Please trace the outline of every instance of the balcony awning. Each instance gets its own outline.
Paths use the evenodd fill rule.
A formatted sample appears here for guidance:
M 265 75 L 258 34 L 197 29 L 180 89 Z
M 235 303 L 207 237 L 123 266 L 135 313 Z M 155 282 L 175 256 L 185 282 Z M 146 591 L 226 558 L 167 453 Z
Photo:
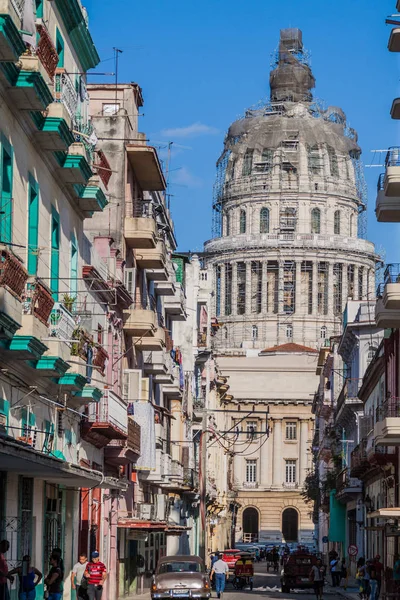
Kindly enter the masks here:
M 99 473 L 90 469 L 69 463 L 63 460 L 38 451 L 25 444 L 20 443 L 10 438 L 0 438 L 0 461 L 1 469 L 7 472 L 15 472 L 21 475 L 25 475 L 64 485 L 68 488 L 87 487 L 97 487 L 105 489 L 116 489 L 127 490 L 127 482 L 109 477 L 104 477 Z
M 165 522 L 161 522 L 148 520 L 143 520 L 120 518 L 117 525 L 120 528 L 130 529 L 149 530 L 153 531 L 156 530 L 161 531 L 165 531 L 167 525 Z
M 388 519 L 393 518 L 399 518 L 400 520 L 400 507 L 391 507 L 389 508 L 383 508 L 377 509 L 377 510 L 367 514 L 367 519 L 380 518 L 384 518 Z
M 166 184 L 156 150 L 152 146 L 128 144 L 126 146 L 126 150 L 129 162 L 133 169 L 140 186 L 145 191 L 164 191 L 166 188 Z

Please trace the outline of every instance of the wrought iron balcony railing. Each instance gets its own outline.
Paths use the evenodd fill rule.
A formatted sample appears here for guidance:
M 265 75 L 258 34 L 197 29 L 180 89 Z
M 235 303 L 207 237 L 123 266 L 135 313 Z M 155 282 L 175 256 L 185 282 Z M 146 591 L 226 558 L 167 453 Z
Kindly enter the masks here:
M 53 80 L 59 60 L 59 56 L 47 29 L 43 23 L 39 23 L 36 27 L 40 37 L 36 49 L 36 54 L 39 58 L 43 66 L 50 77 Z
M 28 279 L 28 274 L 26 270 L 23 266 L 20 260 L 7 249 L 3 247 L 0 251 L 0 287 L 3 287 L 7 289 L 20 300 L 22 300 L 26 282 Z
M 393 146 L 395 147 L 390 147 L 386 155 L 385 163 L 386 167 L 400 166 L 400 147 L 399 147 Z
M 376 420 L 381 421 L 386 418 L 396 418 L 400 417 L 400 397 L 390 397 L 384 401 L 381 405 L 376 408 Z
M 76 327 L 75 318 L 61 303 L 57 302 L 54 306 L 50 316 L 50 336 L 55 337 L 66 342 L 71 347 L 73 333 Z
M 75 117 L 77 111 L 79 98 L 78 94 L 72 81 L 67 73 L 63 71 L 56 73 L 54 83 L 55 98 L 56 102 L 62 102 L 65 106 L 72 119 Z
M 391 264 L 387 264 L 384 273 L 384 284 L 386 285 L 389 283 L 399 283 L 400 281 L 400 263 L 389 263 Z
M 98 403 L 90 403 L 88 409 L 88 419 L 89 423 L 107 423 L 111 425 L 124 435 L 128 435 L 128 423 L 127 406 L 123 400 L 116 394 L 109 389 L 104 390 L 104 395 Z

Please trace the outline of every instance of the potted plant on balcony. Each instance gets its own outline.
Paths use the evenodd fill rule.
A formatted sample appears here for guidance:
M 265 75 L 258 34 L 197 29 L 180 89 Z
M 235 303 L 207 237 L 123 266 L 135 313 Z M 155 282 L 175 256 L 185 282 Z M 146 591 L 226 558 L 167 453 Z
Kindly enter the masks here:
M 63 306 L 71 313 L 72 313 L 74 304 L 77 298 L 66 293 L 63 297 Z

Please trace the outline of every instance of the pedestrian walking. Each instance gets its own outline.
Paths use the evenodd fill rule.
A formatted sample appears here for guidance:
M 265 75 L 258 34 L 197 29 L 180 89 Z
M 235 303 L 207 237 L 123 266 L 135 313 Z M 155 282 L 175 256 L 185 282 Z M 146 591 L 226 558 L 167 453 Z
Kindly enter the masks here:
M 372 565 L 370 570 L 369 589 L 369 600 L 377 600 L 378 598 L 378 583 L 376 571 L 375 571 L 373 566 Z
M 381 590 L 382 584 L 382 578 L 384 570 L 384 568 L 383 563 L 379 560 L 381 559 L 380 555 L 376 555 L 374 560 L 373 563 L 373 567 L 375 571 L 376 575 L 377 583 L 378 585 L 377 598 L 379 598 Z
M 84 576 L 87 566 L 88 562 L 86 553 L 80 553 L 78 562 L 73 566 L 71 574 L 71 585 L 72 589 L 76 590 L 76 599 L 81 598 L 85 600 L 87 599 L 87 581 Z
M 42 573 L 31 564 L 31 559 L 29 555 L 24 555 L 21 565 L 9 572 L 9 575 L 17 574 L 19 579 L 19 590 L 18 594 L 19 600 L 35 600 L 36 596 L 36 586 L 39 584 L 43 577 Z
M 91 561 L 87 563 L 86 570 L 84 574 L 88 584 L 87 589 L 89 600 L 101 600 L 103 590 L 103 586 L 107 576 L 106 566 L 100 561 L 99 552 L 95 551 L 91 555 Z
M 223 561 L 220 555 L 218 555 L 218 560 L 214 564 L 212 568 L 211 577 L 215 575 L 217 597 L 220 598 L 224 591 L 225 587 L 226 580 L 228 579 L 229 573 L 229 568 L 227 562 Z
M 341 567 L 338 556 L 336 556 L 331 560 L 330 565 L 332 584 L 333 587 L 337 587 L 340 585 L 341 573 Z
M 44 581 L 46 585 L 48 594 L 48 600 L 61 600 L 62 592 L 63 576 L 63 572 L 60 566 L 60 559 L 58 555 L 51 554 L 50 559 L 50 563 L 51 567 L 49 572 L 47 576 Z
M 316 564 L 312 566 L 309 576 L 309 578 L 313 583 L 314 590 L 317 600 L 322 600 L 323 591 L 325 574 L 325 568 L 322 563 L 322 559 L 318 559 Z
M 366 600 L 369 595 L 369 577 L 370 579 L 369 570 L 369 565 L 365 563 L 365 558 L 361 557 L 357 563 L 357 573 L 356 577 L 359 582 L 359 596 L 361 600 Z
M 9 600 L 10 594 L 9 596 L 8 582 L 13 583 L 14 579 L 12 575 L 8 571 L 8 566 L 7 561 L 5 555 L 8 551 L 10 546 L 8 540 L 2 540 L 0 543 L 0 600 Z

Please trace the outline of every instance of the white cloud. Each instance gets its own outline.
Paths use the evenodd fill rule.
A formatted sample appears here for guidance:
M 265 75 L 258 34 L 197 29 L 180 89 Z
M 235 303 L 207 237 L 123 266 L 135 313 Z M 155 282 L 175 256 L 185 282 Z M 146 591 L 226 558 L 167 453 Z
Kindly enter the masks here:
M 185 127 L 165 129 L 161 132 L 164 137 L 173 138 L 184 138 L 195 137 L 203 135 L 214 135 L 219 133 L 218 129 L 212 126 L 207 125 L 200 122 L 197 122 L 192 124 Z
M 183 167 L 176 171 L 171 174 L 171 184 L 174 185 L 191 188 L 196 188 L 201 187 L 203 183 L 202 179 L 191 173 L 187 167 Z

